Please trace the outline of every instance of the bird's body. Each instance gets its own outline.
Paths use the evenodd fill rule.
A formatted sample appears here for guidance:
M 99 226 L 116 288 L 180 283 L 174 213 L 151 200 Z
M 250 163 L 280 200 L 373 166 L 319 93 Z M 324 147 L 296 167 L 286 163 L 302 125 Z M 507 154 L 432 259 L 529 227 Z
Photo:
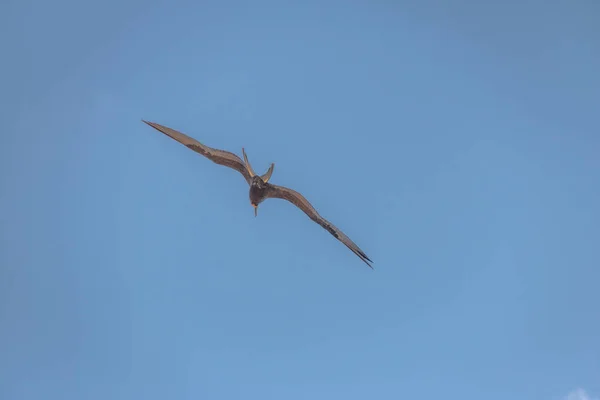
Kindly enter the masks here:
M 267 192 L 268 187 L 267 186 L 268 184 L 263 181 L 260 176 L 256 175 L 253 179 L 249 189 L 249 196 L 251 204 L 256 207 L 265 199 Z
M 242 148 L 244 161 L 231 152 L 211 148 L 182 133 L 159 124 L 142 120 L 142 121 L 166 135 L 174 139 L 216 163 L 236 170 L 241 173 L 249 186 L 249 199 L 256 216 L 259 204 L 268 198 L 278 198 L 286 200 L 298 207 L 314 221 L 343 243 L 371 268 L 371 261 L 363 251 L 342 232 L 327 220 L 320 216 L 311 204 L 300 193 L 285 187 L 272 184 L 268 182 L 273 172 L 274 164 L 271 165 L 265 174 L 257 175 L 250 164 L 244 149 Z

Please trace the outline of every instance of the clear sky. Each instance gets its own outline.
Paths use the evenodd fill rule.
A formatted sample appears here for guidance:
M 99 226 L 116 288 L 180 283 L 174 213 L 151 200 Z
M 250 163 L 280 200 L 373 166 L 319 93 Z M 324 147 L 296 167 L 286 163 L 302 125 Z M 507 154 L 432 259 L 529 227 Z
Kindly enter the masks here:
M 600 397 L 600 3 L 595 0 L 555 1 L 253 1 L 7 1 L 0 6 L 1 85 L 0 186 L 0 389 L 1 399 L 417 399 L 556 400 Z M 237 172 L 216 165 L 142 123 L 142 118 L 181 130 L 208 145 L 239 153 L 244 145 L 255 169 L 262 173 L 275 161 L 272 182 L 300 190 L 322 214 L 351 237 L 375 263 L 372 271 L 339 242 L 286 201 L 266 200 L 255 219 L 245 182 Z

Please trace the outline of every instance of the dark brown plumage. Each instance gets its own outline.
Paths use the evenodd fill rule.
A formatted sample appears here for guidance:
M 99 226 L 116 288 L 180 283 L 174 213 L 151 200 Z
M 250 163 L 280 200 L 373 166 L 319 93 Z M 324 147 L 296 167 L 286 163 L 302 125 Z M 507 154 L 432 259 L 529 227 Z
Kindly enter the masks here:
M 257 209 L 260 203 L 269 198 L 277 198 L 286 200 L 293 204 L 345 245 L 370 267 L 372 262 L 369 258 L 349 237 L 319 214 L 303 195 L 289 188 L 268 183 L 274 168 L 274 163 L 272 163 L 266 173 L 260 176 L 254 172 L 242 147 L 244 161 L 234 154 L 230 152 L 209 147 L 182 133 L 159 124 L 141 120 L 157 130 L 206 157 L 215 163 L 229 167 L 240 172 L 250 187 L 249 192 L 250 201 L 255 210 L 255 217 L 257 213 Z

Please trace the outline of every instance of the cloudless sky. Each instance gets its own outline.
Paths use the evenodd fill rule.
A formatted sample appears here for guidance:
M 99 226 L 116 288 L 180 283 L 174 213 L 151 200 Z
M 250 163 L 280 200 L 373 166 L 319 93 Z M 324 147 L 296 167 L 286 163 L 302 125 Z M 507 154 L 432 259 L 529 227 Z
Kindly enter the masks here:
M 0 6 L 0 119 L 0 399 L 417 399 L 562 400 L 571 392 L 600 397 L 600 4 L 596 1 L 253 1 L 7 1 Z M 285 200 L 266 200 L 254 218 L 246 184 L 238 172 L 216 165 L 142 123 L 142 118 L 183 131 L 208 145 L 240 153 L 242 145 L 259 174 L 275 161 L 272 182 L 301 191 L 322 214 L 352 238 L 373 260 L 374 270 Z

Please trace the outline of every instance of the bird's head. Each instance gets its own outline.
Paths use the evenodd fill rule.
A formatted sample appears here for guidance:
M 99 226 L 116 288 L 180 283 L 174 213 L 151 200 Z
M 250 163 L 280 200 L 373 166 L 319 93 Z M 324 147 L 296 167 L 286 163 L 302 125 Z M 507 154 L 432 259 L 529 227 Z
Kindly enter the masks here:
M 263 198 L 251 198 L 250 201 L 251 204 L 254 209 L 255 218 L 257 215 L 257 213 L 259 205 L 263 200 Z

